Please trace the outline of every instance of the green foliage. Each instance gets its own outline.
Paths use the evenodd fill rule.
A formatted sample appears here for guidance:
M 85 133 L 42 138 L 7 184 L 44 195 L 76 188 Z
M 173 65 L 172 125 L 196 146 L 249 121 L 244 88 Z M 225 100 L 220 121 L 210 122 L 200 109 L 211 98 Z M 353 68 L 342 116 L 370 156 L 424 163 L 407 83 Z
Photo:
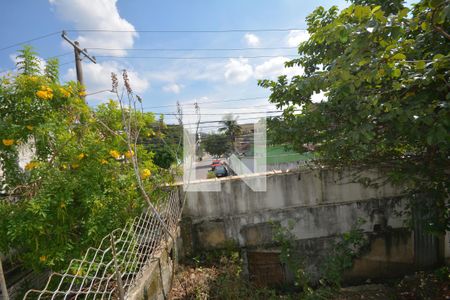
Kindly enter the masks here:
M 392 13 L 395 14 L 400 10 L 404 8 L 404 2 L 406 1 L 400 0 L 352 0 L 351 2 L 356 5 L 367 6 L 380 6 L 381 10 L 383 10 L 388 15 Z
M 448 282 L 450 279 L 450 270 L 448 266 L 444 266 L 436 270 L 435 271 L 434 273 L 439 280 L 444 282 Z
M 58 83 L 59 79 L 59 62 L 57 58 L 52 58 L 47 60 L 47 63 L 45 67 L 44 73 L 45 75 L 51 82 Z
M 305 73 L 289 80 L 283 75 L 277 81 L 263 80 L 258 83 L 271 91 L 270 101 L 284 110 L 283 117 L 271 120 L 268 125 L 272 134 L 272 142 L 281 144 L 290 143 L 300 153 L 312 145 L 317 153 L 321 164 L 336 167 L 380 168 L 395 183 L 399 183 L 411 193 L 422 193 L 433 202 L 439 216 L 433 220 L 437 231 L 444 232 L 449 226 L 449 215 L 448 204 L 450 185 L 448 178 L 450 145 L 450 87 L 449 83 L 450 57 L 450 35 L 444 30 L 450 28 L 450 3 L 446 1 L 421 1 L 411 9 L 403 8 L 400 2 L 361 0 L 339 12 L 335 6 L 327 10 L 320 7 L 307 17 L 309 39 L 298 47 L 300 57 L 289 62 L 285 65 L 303 67 Z M 321 102 L 312 102 L 312 96 L 323 91 L 326 98 Z
M 359 220 L 350 231 L 345 233 L 341 236 L 341 240 L 334 245 L 332 253 L 329 254 L 323 266 L 323 275 L 322 282 L 336 288 L 340 288 L 342 277 L 344 271 L 351 268 L 353 264 L 353 260 L 363 251 L 368 244 L 368 240 L 360 226 L 365 222 L 363 220 Z
M 114 229 L 120 227 L 142 211 L 144 204 L 136 184 L 136 180 L 121 123 L 121 112 L 115 101 L 100 105 L 94 112 L 78 95 L 83 88 L 74 83 L 58 84 L 56 64 L 49 67 L 45 75 L 35 75 L 34 65 L 35 59 L 28 47 L 21 52 L 25 60 L 19 63 L 20 74 L 0 79 L 0 155 L 2 171 L 2 191 L 6 197 L 0 201 L 0 252 L 6 254 L 15 249 L 19 259 L 28 267 L 38 270 L 45 268 L 59 270 L 72 258 L 80 256 L 87 247 L 97 245 L 100 239 Z M 146 151 L 142 145 L 138 145 L 140 164 L 144 185 L 151 195 L 162 194 L 158 187 L 171 179 L 170 175 L 153 164 L 151 152 Z M 23 167 L 18 164 L 19 148 L 35 149 L 33 159 Z M 136 114 L 136 125 L 143 128 L 155 121 L 153 115 L 131 112 Z
M 236 137 L 240 134 L 242 130 L 240 125 L 237 122 L 237 117 L 235 120 L 231 114 L 225 116 L 222 121 L 223 127 L 218 128 L 219 132 L 224 132 L 227 137 L 228 137 L 230 142 L 231 142 L 231 149 L 234 150 L 234 146 Z
M 278 223 L 273 223 L 273 239 L 281 249 L 280 260 L 289 270 L 293 274 L 295 274 L 295 285 L 302 289 L 301 299 L 330 299 L 340 287 L 344 271 L 351 268 L 353 264 L 353 260 L 362 252 L 369 242 L 360 227 L 365 222 L 360 219 L 350 231 L 343 234 L 337 242 L 333 245 L 332 250 L 327 256 L 324 262 L 320 267 L 322 273 L 318 288 L 312 288 L 311 277 L 306 271 L 302 260 L 295 251 L 295 237 L 292 232 L 294 223 L 289 222 L 287 227 L 283 227 Z
M 20 53 L 17 57 L 17 69 L 24 75 L 32 76 L 33 75 L 39 75 L 41 70 L 40 69 L 39 58 L 38 60 L 37 54 L 33 49 L 31 46 L 24 46 L 24 48 L 18 51 Z
M 169 169 L 170 168 L 172 164 L 176 162 L 176 158 L 169 146 L 165 146 L 155 151 L 154 159 L 154 163 L 160 167 L 165 169 Z
M 168 125 L 164 123 L 163 118 L 157 122 L 149 124 L 148 129 L 149 130 L 148 134 L 142 136 L 141 141 L 142 144 L 146 145 L 146 149 L 154 153 L 154 163 L 161 168 L 168 169 L 174 164 L 180 162 L 182 158 L 182 144 L 183 130 L 181 126 L 177 125 Z
M 210 134 L 206 134 L 202 136 L 202 145 L 205 151 L 211 155 L 220 157 L 227 153 L 231 152 L 231 145 L 230 140 L 227 135 L 223 134 L 218 134 L 212 133 Z
M 303 262 L 301 258 L 297 256 L 297 254 L 295 251 L 295 237 L 292 232 L 294 224 L 292 221 L 288 222 L 288 227 L 284 227 L 277 223 L 272 223 L 273 231 L 273 239 L 279 246 L 281 250 L 280 257 L 281 263 L 285 265 L 288 269 L 295 277 L 295 286 L 301 288 L 304 295 L 311 294 L 313 291 L 309 284 L 310 280 L 309 276 L 305 270 Z

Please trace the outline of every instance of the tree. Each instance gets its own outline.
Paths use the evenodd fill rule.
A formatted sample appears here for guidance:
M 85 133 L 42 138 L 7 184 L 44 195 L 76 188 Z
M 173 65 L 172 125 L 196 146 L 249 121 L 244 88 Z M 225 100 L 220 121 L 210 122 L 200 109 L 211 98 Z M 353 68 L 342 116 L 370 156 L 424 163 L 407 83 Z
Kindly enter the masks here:
M 450 2 L 441 0 L 421 1 L 410 9 L 403 7 L 400 1 L 394 1 L 397 5 L 389 6 L 390 1 L 381 1 L 381 5 L 370 5 L 379 1 L 355 0 L 353 4 L 340 12 L 335 6 L 327 10 L 320 7 L 307 17 L 309 40 L 300 44 L 298 50 L 300 57 L 287 63 L 287 67 L 300 66 L 305 70 L 303 75 L 293 77 L 290 81 L 283 75 L 277 81 L 263 80 L 258 83 L 271 91 L 270 101 L 280 108 L 284 108 L 283 117 L 272 120 L 269 124 L 277 142 L 292 144 L 297 151 L 303 152 L 305 145 L 313 145 L 320 156 L 320 164 L 339 167 L 350 166 L 381 169 L 388 175 L 390 180 L 405 187 L 412 197 L 420 197 L 431 201 L 421 201 L 421 207 L 426 207 L 429 202 L 432 208 L 428 211 L 430 228 L 442 232 L 449 228 L 449 212 L 448 208 L 450 168 L 448 156 L 450 152 L 450 35 L 444 30 L 450 28 Z M 314 103 L 311 96 L 317 93 L 324 93 L 324 101 Z M 295 112 L 300 107 L 301 113 Z
M 1 179 L 0 218 L 0 252 L 7 255 L 12 249 L 20 261 L 26 266 L 36 270 L 47 269 L 60 270 L 70 259 L 79 257 L 89 246 L 93 246 L 113 229 L 124 226 L 126 222 L 140 213 L 146 205 L 136 185 L 135 171 L 130 161 L 131 154 L 126 141 L 121 111 L 115 101 L 103 104 L 94 110 L 87 105 L 80 96 L 82 87 L 73 82 L 59 84 L 57 67 L 54 63 L 45 73 L 35 66 L 36 57 L 25 47 L 23 58 L 18 64 L 20 73 L 0 78 L 0 159 L 3 175 Z M 138 145 L 142 181 L 149 193 L 161 192 L 160 188 L 171 176 L 153 164 L 152 153 L 144 150 L 143 145 Z M 141 128 L 143 136 L 149 133 L 149 124 L 155 122 L 153 115 L 137 113 L 131 129 Z M 35 156 L 23 167 L 19 165 L 18 153 L 20 145 L 27 145 L 35 149 Z
M 169 169 L 173 164 L 181 161 L 183 153 L 182 144 L 183 132 L 182 125 L 164 124 L 164 119 L 162 119 L 157 122 L 151 123 L 149 126 L 150 133 L 140 139 L 140 143 L 144 144 L 147 149 L 155 153 L 154 160 L 155 164 L 162 168 Z
M 213 156 L 217 156 L 219 157 L 224 155 L 229 152 L 230 152 L 231 148 L 231 144 L 229 138 L 224 134 L 220 134 L 210 133 L 212 134 L 203 135 L 201 139 L 204 150 L 208 153 Z
M 224 132 L 225 134 L 229 139 L 233 150 L 235 149 L 235 142 L 236 138 L 241 132 L 241 126 L 239 126 L 237 122 L 237 117 L 235 120 L 232 115 L 233 114 L 229 114 L 225 116 L 221 122 L 224 126 L 219 128 L 219 132 Z

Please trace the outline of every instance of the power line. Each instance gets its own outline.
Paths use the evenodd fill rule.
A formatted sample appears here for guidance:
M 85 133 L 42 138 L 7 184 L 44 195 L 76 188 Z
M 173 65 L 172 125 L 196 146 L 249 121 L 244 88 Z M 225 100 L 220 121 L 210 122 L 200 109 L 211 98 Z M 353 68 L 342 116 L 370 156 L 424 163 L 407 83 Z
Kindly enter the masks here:
M 224 121 L 222 120 L 215 120 L 213 121 L 200 121 L 199 124 L 204 124 L 219 123 Z M 250 120 L 261 119 L 265 117 L 253 117 L 251 118 L 243 118 L 236 121 L 239 121 Z M 188 123 L 182 125 L 197 125 L 197 121 L 196 123 Z M 269 116 L 272 117 L 277 117 L 275 116 Z M 281 116 L 280 114 L 279 116 Z
M 233 113 L 229 112 L 219 113 L 200 113 L 200 116 L 211 115 L 228 115 L 226 114 L 237 115 L 256 114 L 261 113 L 259 114 L 268 113 L 272 113 L 283 112 L 279 110 L 274 110 L 272 111 L 260 111 L 254 112 L 256 111 L 248 112 L 237 112 Z M 174 113 L 167 113 L 155 112 L 151 112 L 158 115 L 163 115 L 176 116 L 180 114 Z M 187 113 L 189 114 L 184 113 L 181 115 L 198 115 L 194 113 Z
M 179 60 L 194 60 L 217 59 L 237 59 L 242 58 L 246 59 L 269 58 L 273 58 L 282 56 L 284 57 L 293 58 L 298 56 L 296 55 L 271 55 L 249 56 L 209 56 L 187 57 L 183 57 L 155 56 L 125 56 L 103 55 L 96 55 L 96 58 L 101 58 L 136 59 L 156 59 Z
M 72 52 L 66 52 L 64 53 L 48 57 L 43 60 L 47 60 L 46 61 L 53 58 L 56 58 L 69 55 L 70 54 L 72 54 Z
M 25 44 L 31 42 L 49 37 L 55 35 L 60 34 L 60 31 L 56 31 L 58 32 L 54 32 L 50 33 L 40 36 L 27 40 L 19 42 L 0 48 L 0 52 L 1 51 L 8 49 Z
M 250 109 L 247 107 L 230 107 L 226 106 L 228 107 L 223 107 L 207 108 L 204 109 L 208 110 L 246 110 Z M 262 108 L 260 109 L 269 108 L 275 108 L 274 105 L 276 104 L 265 104 L 263 105 L 252 105 L 251 108 Z M 203 106 L 200 108 L 204 108 Z M 232 112 L 231 112 L 232 114 L 234 113 Z M 202 115 L 204 114 L 202 113 L 201 113 Z M 262 112 L 264 112 L 263 110 Z
M 86 96 L 89 96 L 102 93 L 106 92 L 110 92 L 112 93 L 114 92 L 110 89 L 106 89 L 102 90 L 94 92 L 87 93 Z
M 222 107 L 210 108 L 206 107 L 207 110 L 216 110 L 220 109 L 227 110 L 239 110 L 248 109 L 248 107 L 244 107 L 240 106 L 242 107 Z M 251 108 L 262 108 L 260 109 L 267 108 L 274 108 L 275 104 L 265 104 L 261 105 L 252 105 Z M 175 106 L 177 105 L 172 105 L 169 107 Z M 202 112 L 201 115 L 204 115 Z M 200 108 L 204 108 L 203 106 Z M 151 112 L 153 111 L 149 111 L 147 112 Z M 168 112 L 166 113 L 170 113 L 172 112 Z M 262 112 L 264 112 L 263 110 Z
M 269 97 L 265 96 L 261 96 L 257 97 L 242 98 L 232 99 L 226 99 L 214 101 L 203 101 L 185 102 L 181 102 L 180 104 L 181 106 L 185 105 L 196 104 L 194 103 L 201 104 L 210 104 L 227 102 L 246 101 L 250 101 L 257 100 L 266 99 Z M 143 109 L 161 108 L 164 107 L 175 107 L 178 105 L 174 104 L 170 104 L 172 105 L 155 106 L 151 107 L 143 107 Z
M 307 29 L 295 28 L 267 28 L 265 29 L 235 29 L 213 30 L 120 30 L 98 29 L 78 29 L 64 30 L 67 32 L 96 32 L 117 33 L 230 33 L 237 32 L 235 33 L 246 32 L 277 32 L 300 31 L 304 31 Z
M 297 47 L 254 47 L 232 48 L 108 48 L 94 47 L 85 48 L 88 50 L 114 51 L 236 51 L 259 50 L 290 50 L 297 49 Z

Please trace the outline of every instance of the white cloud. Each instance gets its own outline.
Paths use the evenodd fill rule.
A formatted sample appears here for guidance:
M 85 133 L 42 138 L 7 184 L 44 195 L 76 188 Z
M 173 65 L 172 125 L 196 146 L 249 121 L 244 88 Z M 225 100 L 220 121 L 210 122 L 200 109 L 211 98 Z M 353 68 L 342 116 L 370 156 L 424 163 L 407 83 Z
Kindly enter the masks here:
M 328 97 L 325 95 L 324 91 L 320 91 L 319 93 L 315 93 L 311 96 L 311 100 L 313 103 L 317 103 L 324 102 L 328 101 Z
M 221 85 L 224 79 L 228 84 L 241 84 L 250 80 L 257 79 L 274 79 L 281 75 L 286 75 L 290 77 L 303 74 L 303 69 L 300 67 L 284 68 L 284 63 L 290 59 L 283 56 L 266 59 L 259 64 L 244 58 L 233 58 L 229 59 L 225 62 L 205 62 L 200 64 L 195 62 L 175 62 L 171 65 L 145 73 L 145 77 L 152 81 L 161 82 L 164 91 L 168 92 L 172 90 L 176 91 L 178 89 L 172 84 L 181 81 L 206 81 L 210 83 L 220 82 Z
M 182 85 L 175 83 L 171 83 L 164 85 L 162 88 L 163 91 L 166 92 L 170 93 L 179 94 L 181 90 L 183 87 Z
M 253 67 L 249 64 L 248 59 L 240 58 L 238 59 L 230 59 L 228 63 L 225 66 L 225 70 L 224 75 L 226 80 L 230 83 L 241 83 L 246 81 L 252 77 L 253 73 Z
M 74 39 L 78 40 L 83 48 L 95 47 L 108 48 L 129 48 L 133 47 L 134 39 L 138 36 L 133 25 L 123 18 L 120 15 L 116 4 L 117 0 L 49 0 L 57 15 L 65 21 L 72 22 L 75 28 L 80 30 L 85 29 L 102 29 L 122 31 L 128 31 L 119 33 L 103 32 L 83 32 Z M 113 53 L 115 55 L 122 56 L 126 55 L 126 51 L 120 50 Z M 93 50 L 90 52 L 102 54 L 105 53 L 111 54 L 110 51 Z
M 103 90 L 111 90 L 111 72 L 116 73 L 119 79 L 119 89 L 123 88 L 122 71 L 125 67 L 113 61 L 105 61 L 97 64 L 89 63 L 83 63 L 83 70 L 84 80 L 88 94 Z M 145 92 L 149 87 L 149 81 L 136 72 L 127 70 L 128 75 L 133 91 L 139 94 Z M 76 80 L 76 72 L 75 68 L 69 68 L 65 76 L 65 80 Z
M 251 47 L 258 47 L 260 45 L 260 41 L 259 37 L 254 34 L 250 33 L 246 33 L 244 36 L 244 39 L 247 45 Z
M 299 46 L 300 43 L 305 41 L 309 39 L 309 35 L 307 31 L 303 30 L 291 30 L 287 36 L 286 41 L 288 46 L 291 47 L 295 47 Z
M 204 62 L 200 64 L 196 62 L 185 62 L 177 61 L 169 65 L 165 65 L 158 69 L 150 71 L 145 73 L 146 78 L 151 80 L 160 81 L 166 83 L 171 83 L 176 82 L 182 80 L 187 80 L 198 81 L 202 80 L 211 81 L 219 81 L 223 80 L 224 66 L 224 62 Z
M 289 60 L 288 58 L 281 56 L 273 58 L 268 60 L 263 63 L 256 66 L 254 72 L 255 78 L 260 79 L 273 79 L 281 75 L 287 75 L 289 78 L 295 75 L 299 75 L 303 74 L 303 68 L 297 66 L 288 68 L 285 67 L 285 62 Z

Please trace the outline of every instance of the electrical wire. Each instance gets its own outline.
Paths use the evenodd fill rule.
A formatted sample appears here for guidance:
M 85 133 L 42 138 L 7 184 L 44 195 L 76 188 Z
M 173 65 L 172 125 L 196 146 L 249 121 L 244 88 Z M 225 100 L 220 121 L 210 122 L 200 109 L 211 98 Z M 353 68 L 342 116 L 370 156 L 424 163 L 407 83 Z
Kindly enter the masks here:
M 94 47 L 85 48 L 88 50 L 114 51 L 236 51 L 259 50 L 290 50 L 297 49 L 297 47 L 254 47 L 232 48 L 108 48 Z
M 228 114 L 234 115 L 238 115 L 255 114 L 272 113 L 283 112 L 279 110 L 274 110 L 272 111 L 262 111 L 242 112 L 234 112 L 214 113 L 203 113 L 199 114 L 202 116 L 211 115 L 216 115 L 214 116 L 221 115 L 230 115 Z M 169 113 L 155 112 L 151 112 L 157 115 L 161 115 L 176 116 L 180 114 L 174 113 Z M 196 115 L 198 114 L 192 113 L 183 113 L 183 115 Z
M 1 51 L 8 49 L 25 44 L 31 42 L 35 41 L 49 37 L 53 36 L 54 35 L 60 34 L 60 31 L 56 31 L 58 32 L 54 32 L 50 33 L 40 36 L 27 40 L 19 42 L 0 48 L 0 52 Z
M 306 29 L 296 28 L 267 28 L 265 29 L 235 29 L 213 30 L 120 30 L 98 29 L 76 29 L 64 30 L 67 32 L 96 32 L 117 33 L 230 33 L 253 32 L 278 32 L 301 31 L 306 31 Z
M 204 101 L 184 102 L 180 102 L 180 105 L 188 105 L 197 103 L 198 104 L 210 104 L 228 102 L 247 101 L 259 100 L 269 98 L 266 96 L 260 96 L 256 97 L 243 98 L 231 99 L 227 99 L 212 101 Z M 148 109 L 157 108 L 178 106 L 176 104 L 172 104 L 170 105 L 157 106 L 149 107 L 143 107 L 143 109 Z
M 183 60 L 194 60 L 217 59 L 241 59 L 239 58 L 247 59 L 270 58 L 281 57 L 279 56 L 291 58 L 297 57 L 297 55 L 293 55 L 289 54 L 290 55 L 271 55 L 249 56 L 208 56 L 186 57 L 180 57 L 172 56 L 174 57 L 166 56 L 125 56 L 103 55 L 96 55 L 96 58 L 106 58 L 127 59 L 150 59 Z
M 200 124 L 204 124 L 219 123 L 224 121 L 222 120 L 216 120 L 212 121 L 202 121 L 198 123 Z M 264 117 L 254 117 L 250 118 L 245 118 L 239 119 L 236 121 L 253 120 L 257 119 L 261 119 Z M 187 124 L 182 124 L 185 125 L 197 125 L 197 123 L 185 123 Z M 278 117 L 276 116 L 270 116 L 273 117 Z M 279 116 L 281 116 L 280 114 Z

